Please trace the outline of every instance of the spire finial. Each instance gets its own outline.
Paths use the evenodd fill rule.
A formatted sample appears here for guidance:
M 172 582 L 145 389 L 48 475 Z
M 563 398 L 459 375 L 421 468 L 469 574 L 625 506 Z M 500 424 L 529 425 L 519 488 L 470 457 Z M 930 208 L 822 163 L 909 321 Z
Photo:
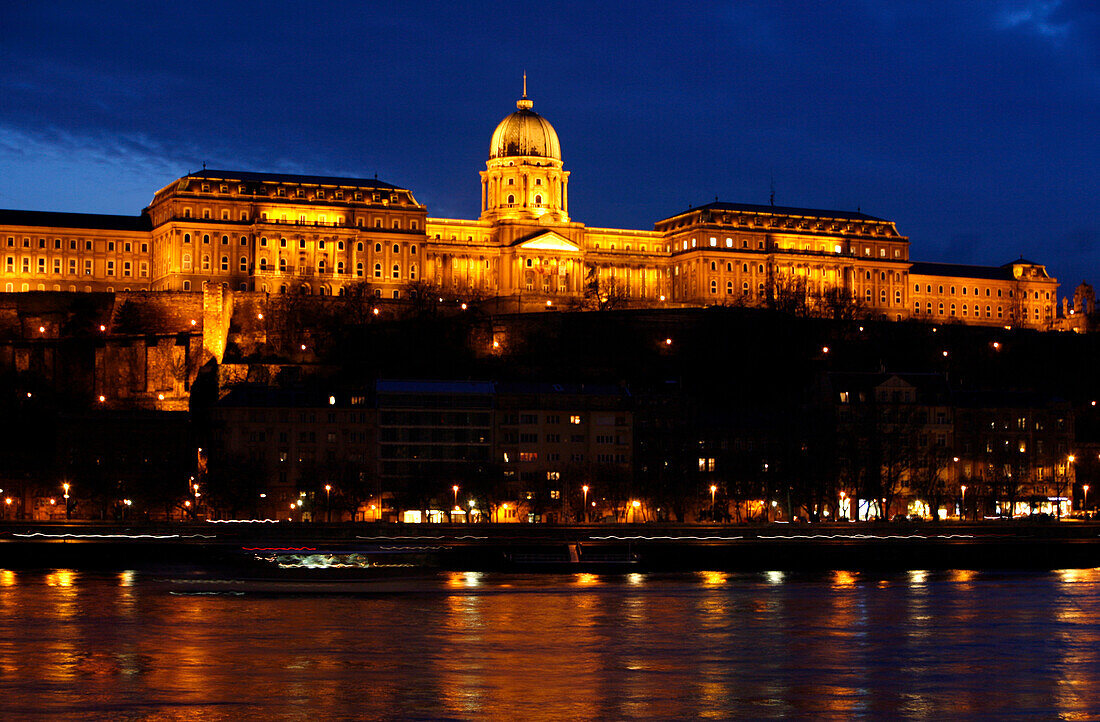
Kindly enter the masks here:
M 529 111 L 533 106 L 533 102 L 527 98 L 527 82 L 526 73 L 524 70 L 523 75 L 523 95 L 521 99 L 516 102 L 517 109 L 523 111 Z

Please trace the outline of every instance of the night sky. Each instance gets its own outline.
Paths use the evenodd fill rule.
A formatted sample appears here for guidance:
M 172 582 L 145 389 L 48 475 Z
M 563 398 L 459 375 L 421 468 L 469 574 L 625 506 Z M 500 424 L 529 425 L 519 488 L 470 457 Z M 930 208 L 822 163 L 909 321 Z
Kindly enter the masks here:
M 208 167 L 379 178 L 411 189 L 433 217 L 476 218 L 490 133 L 519 97 L 523 70 L 534 105 L 557 129 L 570 179 L 570 216 L 589 225 L 649 229 L 659 219 L 712 200 L 766 204 L 774 182 L 776 204 L 861 211 L 896 221 L 900 232 L 911 237 L 913 259 L 999 265 L 1021 255 L 1046 264 L 1068 294 L 1084 278 L 1100 283 L 1100 187 L 1100 5 L 1094 0 L 803 2 L 588 3 L 123 3 L 7 2 L 0 5 L 0 208 L 137 214 L 161 186 L 206 162 Z

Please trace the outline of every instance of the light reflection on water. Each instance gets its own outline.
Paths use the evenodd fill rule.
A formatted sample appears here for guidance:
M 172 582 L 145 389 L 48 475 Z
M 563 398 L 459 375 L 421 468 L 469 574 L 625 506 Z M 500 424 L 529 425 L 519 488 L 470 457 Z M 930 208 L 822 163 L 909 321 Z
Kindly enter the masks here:
M 448 572 L 418 581 L 405 593 L 370 596 L 172 596 L 151 574 L 0 570 L 0 697 L 4 709 L 23 715 L 235 719 L 246 717 L 665 718 L 995 718 L 1022 715 L 1086 719 L 1100 716 L 1097 671 L 1100 667 L 1100 569 L 1029 573 L 903 572 L 744 573 L 510 575 Z

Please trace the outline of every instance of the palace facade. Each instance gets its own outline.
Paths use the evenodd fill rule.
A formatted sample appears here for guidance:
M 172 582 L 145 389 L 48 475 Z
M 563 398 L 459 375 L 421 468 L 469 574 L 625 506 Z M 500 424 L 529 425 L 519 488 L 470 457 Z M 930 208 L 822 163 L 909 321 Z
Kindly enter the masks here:
M 9 210 L 0 211 L 0 289 L 6 292 L 38 291 L 103 292 L 144 290 L 198 292 L 209 283 L 244 292 L 343 295 L 352 285 L 365 284 L 375 296 L 398 300 L 418 286 L 486 298 L 513 299 L 518 309 L 603 300 L 629 306 L 796 305 L 823 313 L 861 313 L 888 318 L 1052 328 L 1057 320 L 1058 284 L 1041 264 L 1021 259 L 993 267 L 911 262 L 909 240 L 889 221 L 861 213 L 715 202 L 657 221 L 652 231 L 589 227 L 570 218 L 568 180 L 556 131 L 525 95 L 493 132 L 485 171 L 481 171 L 481 214 L 476 220 L 431 218 L 410 190 L 377 180 L 217 170 L 190 173 L 159 190 L 139 217 Z

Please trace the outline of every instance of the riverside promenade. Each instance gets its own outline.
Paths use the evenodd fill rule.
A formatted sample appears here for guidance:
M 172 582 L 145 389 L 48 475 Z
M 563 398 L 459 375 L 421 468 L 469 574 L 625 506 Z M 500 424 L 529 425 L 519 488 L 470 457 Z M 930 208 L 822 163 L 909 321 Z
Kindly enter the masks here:
M 1093 521 L 1024 520 L 971 523 L 862 523 L 725 525 L 639 524 L 543 525 L 514 524 L 248 523 L 241 522 L 169 523 L 156 524 L 7 522 L 0 524 L 0 568 L 38 567 L 117 568 L 155 564 L 213 564 L 240 559 L 262 550 L 345 553 L 386 549 L 419 549 L 431 555 L 434 565 L 452 570 L 490 570 L 515 567 L 527 571 L 568 568 L 579 556 L 624 562 L 607 568 L 628 571 L 836 569 L 885 568 L 899 569 L 1100 568 L 1100 523 Z M 553 565 L 521 564 L 534 559 L 559 561 Z

